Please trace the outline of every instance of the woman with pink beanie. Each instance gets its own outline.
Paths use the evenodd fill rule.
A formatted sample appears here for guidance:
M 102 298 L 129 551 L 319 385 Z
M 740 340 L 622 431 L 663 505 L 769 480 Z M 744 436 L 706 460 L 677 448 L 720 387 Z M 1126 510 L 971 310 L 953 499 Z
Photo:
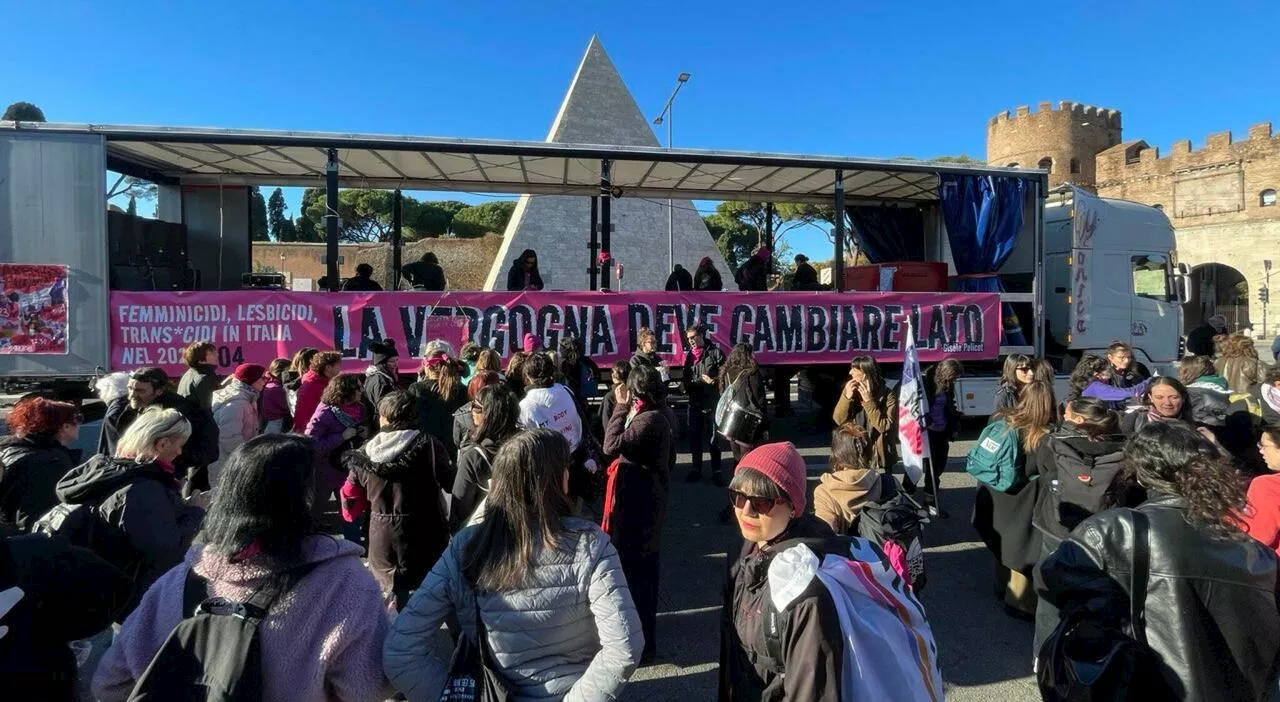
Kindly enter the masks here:
M 846 702 L 856 699 L 943 699 L 942 676 L 936 663 L 936 645 L 922 609 L 907 585 L 893 572 L 883 554 L 866 540 L 835 536 L 827 524 L 808 513 L 806 463 L 790 442 L 764 444 L 746 454 L 737 465 L 728 492 L 744 542 L 739 558 L 730 566 L 722 618 L 719 699 L 740 702 L 787 700 Z
M 772 624 L 782 631 L 781 660 L 769 655 L 764 612 L 769 611 L 768 571 L 773 558 L 795 539 L 826 539 L 835 536 L 827 524 L 808 513 L 806 464 L 791 442 L 765 443 L 746 454 L 738 463 L 727 491 L 744 542 L 738 559 L 730 567 L 721 632 L 720 699 L 748 700 L 840 700 L 842 638 L 837 611 L 828 591 L 815 579 Z

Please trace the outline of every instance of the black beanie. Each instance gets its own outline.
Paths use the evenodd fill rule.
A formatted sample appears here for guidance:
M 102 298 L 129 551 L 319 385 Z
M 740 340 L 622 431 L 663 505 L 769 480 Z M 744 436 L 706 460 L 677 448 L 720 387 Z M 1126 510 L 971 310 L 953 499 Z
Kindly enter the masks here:
M 398 357 L 398 352 L 395 347 L 395 339 L 384 339 L 384 340 L 370 342 L 369 349 L 372 355 L 372 360 L 375 365 L 381 364 L 392 358 Z

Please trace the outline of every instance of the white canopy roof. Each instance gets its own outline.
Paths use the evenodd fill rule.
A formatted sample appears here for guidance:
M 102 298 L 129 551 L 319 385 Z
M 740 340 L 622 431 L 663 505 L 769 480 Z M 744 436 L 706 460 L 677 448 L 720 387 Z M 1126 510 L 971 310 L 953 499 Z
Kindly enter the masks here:
M 109 168 L 132 175 L 191 184 L 318 186 L 324 181 L 327 148 L 338 148 L 341 187 L 350 187 L 522 194 L 598 195 L 602 159 L 610 159 L 615 196 L 630 197 L 832 203 L 837 170 L 842 170 L 847 200 L 936 201 L 940 172 L 1007 175 L 1044 181 L 1044 171 L 918 161 L 623 146 L 378 135 L 230 129 L 0 122 L 0 130 L 102 135 L 106 141 Z

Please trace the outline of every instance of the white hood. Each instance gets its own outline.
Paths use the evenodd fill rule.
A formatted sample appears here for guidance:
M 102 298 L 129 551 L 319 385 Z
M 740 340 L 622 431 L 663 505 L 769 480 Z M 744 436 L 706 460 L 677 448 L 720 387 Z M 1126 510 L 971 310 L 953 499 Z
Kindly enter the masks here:
M 381 432 L 373 436 L 364 446 L 363 450 L 372 461 L 380 463 L 393 459 L 408 447 L 421 433 L 418 429 Z

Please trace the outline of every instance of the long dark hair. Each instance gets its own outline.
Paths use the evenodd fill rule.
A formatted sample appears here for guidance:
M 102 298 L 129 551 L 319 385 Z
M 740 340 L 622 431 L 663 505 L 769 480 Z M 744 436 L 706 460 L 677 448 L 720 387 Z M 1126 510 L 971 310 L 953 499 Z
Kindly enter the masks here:
M 954 389 L 956 383 L 963 374 L 963 367 L 961 363 L 953 359 L 946 359 L 933 365 L 925 374 L 925 383 L 929 396 L 934 397 L 940 392 L 951 393 Z
M 338 407 L 348 403 L 349 398 L 354 398 L 351 402 L 358 400 L 362 392 L 363 385 L 361 376 L 353 374 L 340 374 L 332 379 L 325 387 L 321 397 L 321 404 Z
M 650 408 L 655 408 L 665 400 L 665 387 L 657 370 L 647 365 L 634 367 L 630 372 L 626 382 L 633 399 L 639 399 Z
M 572 514 L 573 509 L 563 485 L 564 476 L 569 467 L 570 454 L 568 442 L 559 432 L 540 428 L 519 433 L 503 444 L 494 458 L 492 476 L 483 520 L 465 547 L 462 559 L 462 570 L 465 578 L 478 590 L 492 592 L 507 592 L 525 587 L 537 555 L 541 550 L 557 548 L 565 528 L 560 520 Z
M 481 388 L 472 402 L 482 407 L 482 419 L 471 432 L 471 438 L 477 444 L 486 439 L 499 444 L 519 432 L 519 401 L 511 390 L 499 384 Z
M 1031 358 L 1023 354 L 1014 353 L 1006 356 L 1002 367 L 1001 380 L 1001 384 L 1009 385 L 1015 388 L 1019 388 L 1020 384 L 1017 377 L 1017 369 L 1020 367 L 1029 366 L 1031 362 Z
M 1066 401 L 1066 406 L 1072 414 L 1079 416 L 1084 422 L 1069 424 L 1095 442 L 1103 437 L 1116 435 L 1119 431 L 1119 418 L 1116 412 L 1112 411 L 1106 404 L 1098 400 L 1090 398 L 1078 398 Z
M 1125 477 L 1148 489 L 1180 496 L 1187 502 L 1186 514 L 1189 521 L 1205 527 L 1220 538 L 1246 538 L 1240 529 L 1237 515 L 1242 514 L 1246 506 L 1246 490 L 1244 481 L 1231 462 L 1217 446 L 1184 422 L 1149 422 L 1127 442 L 1125 449 Z
M 234 557 L 253 545 L 271 560 L 286 566 L 297 564 L 302 560 L 302 543 L 307 536 L 317 533 L 311 510 L 313 444 L 310 438 L 292 434 L 257 436 L 233 451 L 222 470 L 218 488 L 211 506 L 204 518 L 198 541 L 223 554 Z
M 1109 370 L 1110 362 L 1106 359 L 1093 354 L 1085 354 L 1072 371 L 1069 381 L 1068 401 L 1080 398 L 1087 387 L 1096 380 L 1099 373 Z
M 721 370 L 718 381 L 718 386 L 722 390 L 734 382 L 743 374 L 754 374 L 758 368 L 751 345 L 746 343 L 739 343 L 733 347 Z
M 878 401 L 885 395 L 886 385 L 880 367 L 873 357 L 865 355 L 853 357 L 850 365 L 851 371 L 855 369 L 861 371 L 867 378 L 872 399 Z

